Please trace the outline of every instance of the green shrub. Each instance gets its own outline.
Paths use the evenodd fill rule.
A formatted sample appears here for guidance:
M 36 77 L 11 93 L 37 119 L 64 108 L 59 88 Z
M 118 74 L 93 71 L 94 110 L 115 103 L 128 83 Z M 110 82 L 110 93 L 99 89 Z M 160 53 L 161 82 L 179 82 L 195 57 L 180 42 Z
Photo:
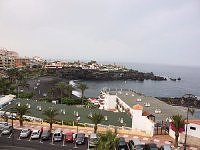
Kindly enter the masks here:
M 18 94 L 18 98 L 26 98 L 31 99 L 33 97 L 33 93 L 31 92 L 23 92 Z
M 81 99 L 69 98 L 66 97 L 62 98 L 62 100 L 63 104 L 70 105 L 81 105 L 82 103 Z

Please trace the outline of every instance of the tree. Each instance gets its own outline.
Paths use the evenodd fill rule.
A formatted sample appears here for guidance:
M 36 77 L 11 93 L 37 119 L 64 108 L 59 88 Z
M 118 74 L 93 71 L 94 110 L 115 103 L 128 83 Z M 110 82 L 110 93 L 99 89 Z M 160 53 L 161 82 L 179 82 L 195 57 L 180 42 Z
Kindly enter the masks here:
M 48 91 L 48 92 L 51 96 L 51 99 L 55 98 L 54 97 L 55 88 L 53 87 L 51 87 Z
M 73 86 L 69 84 L 67 85 L 66 86 L 66 92 L 68 93 L 66 93 L 69 99 L 70 97 L 71 99 L 72 93 L 73 87 L 71 87 Z
M 5 95 L 9 93 L 10 91 L 11 86 L 11 82 L 6 78 L 0 78 L 0 93 L 3 95 Z
M 7 69 L 6 72 L 8 76 L 10 81 L 11 81 L 12 84 L 13 82 L 16 83 L 16 79 L 18 75 L 18 69 L 17 68 L 13 68 L 11 69 Z
M 49 121 L 50 127 L 50 132 L 52 129 L 52 125 L 55 121 L 55 117 L 58 115 L 58 111 L 56 109 L 50 108 L 46 110 L 44 110 L 43 115 L 45 115 L 47 118 L 48 123 Z
M 13 109 L 15 110 L 18 117 L 19 117 L 20 127 L 24 126 L 23 125 L 23 115 L 27 115 L 25 114 L 29 113 L 29 109 L 27 105 L 18 105 Z
M 82 101 L 82 105 L 83 103 L 83 99 L 85 90 L 88 89 L 88 88 L 86 84 L 81 82 L 82 83 L 79 83 L 78 87 L 81 91 L 82 97 L 81 95 Z
M 109 150 L 113 149 L 112 150 L 116 149 L 118 141 L 117 134 L 112 132 L 113 131 L 109 130 L 105 132 L 107 133 L 105 134 L 101 134 L 99 140 L 97 144 L 97 150 Z
M 97 131 L 97 125 L 101 123 L 103 121 L 104 117 L 101 113 L 95 113 L 97 112 L 94 113 L 90 116 L 88 117 L 92 122 L 94 125 L 94 133 L 98 132 Z
M 180 115 L 174 115 L 173 117 L 172 115 L 172 119 L 171 126 L 172 129 L 175 133 L 175 141 L 174 146 L 177 147 L 178 147 L 178 143 L 179 133 L 183 132 L 184 130 L 185 123 L 185 119 L 182 119 L 184 118 Z
M 63 93 L 66 88 L 66 86 L 64 82 L 59 82 L 56 87 L 57 87 L 57 88 L 60 92 L 60 99 L 62 105 L 62 103 Z

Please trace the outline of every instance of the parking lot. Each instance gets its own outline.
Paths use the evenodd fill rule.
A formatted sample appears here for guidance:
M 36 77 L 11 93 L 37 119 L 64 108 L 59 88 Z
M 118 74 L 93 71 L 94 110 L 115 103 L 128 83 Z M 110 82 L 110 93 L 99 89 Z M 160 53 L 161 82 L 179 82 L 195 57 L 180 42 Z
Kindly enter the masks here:
M 51 150 L 67 149 L 65 150 L 75 149 L 75 144 L 73 143 L 69 143 L 64 141 L 52 142 L 52 140 L 49 140 L 43 141 L 40 139 L 32 140 L 30 137 L 30 136 L 27 138 L 21 138 L 19 137 L 20 133 L 20 130 L 13 130 L 13 134 L 7 135 L 0 134 L 0 149 L 10 149 L 8 150 L 15 149 L 25 149 L 29 148 L 33 150 L 36 149 L 46 149 Z M 82 145 L 77 145 L 78 149 L 82 150 L 86 150 L 87 148 L 87 137 L 86 140 L 86 144 Z

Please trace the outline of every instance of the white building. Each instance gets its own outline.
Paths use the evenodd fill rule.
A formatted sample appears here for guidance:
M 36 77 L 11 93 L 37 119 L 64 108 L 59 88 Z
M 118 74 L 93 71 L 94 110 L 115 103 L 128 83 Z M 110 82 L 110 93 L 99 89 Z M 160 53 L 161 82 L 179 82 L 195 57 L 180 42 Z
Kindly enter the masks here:
M 185 130 L 186 128 L 186 126 L 187 126 L 187 146 L 188 144 L 191 145 L 200 146 L 200 120 L 189 120 L 188 123 L 189 124 L 185 125 Z M 181 133 L 180 132 L 179 141 L 180 143 L 184 143 L 185 142 L 185 138 L 186 130 L 185 131 Z M 169 134 L 170 136 L 175 139 L 175 133 L 170 127 Z
M 153 136 L 154 132 L 155 124 L 160 124 L 167 123 L 169 119 L 172 115 L 179 114 L 177 113 L 184 115 L 182 116 L 186 116 L 186 112 L 182 110 L 182 109 L 178 107 L 174 107 L 163 102 L 153 97 L 143 95 L 132 90 L 116 89 L 106 89 L 101 92 L 100 99 L 105 101 L 104 102 L 103 109 L 108 110 L 124 112 L 128 113 L 132 119 L 132 129 L 143 131 Z

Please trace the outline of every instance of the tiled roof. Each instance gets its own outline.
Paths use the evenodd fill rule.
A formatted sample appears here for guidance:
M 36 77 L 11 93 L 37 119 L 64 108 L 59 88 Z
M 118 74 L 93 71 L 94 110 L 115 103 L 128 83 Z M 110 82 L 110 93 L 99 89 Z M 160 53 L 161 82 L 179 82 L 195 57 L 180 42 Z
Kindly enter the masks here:
M 132 108 L 135 110 L 143 110 L 143 106 L 142 106 L 138 104 L 134 105 Z
M 197 124 L 200 125 L 200 120 L 188 120 L 189 123 Z

